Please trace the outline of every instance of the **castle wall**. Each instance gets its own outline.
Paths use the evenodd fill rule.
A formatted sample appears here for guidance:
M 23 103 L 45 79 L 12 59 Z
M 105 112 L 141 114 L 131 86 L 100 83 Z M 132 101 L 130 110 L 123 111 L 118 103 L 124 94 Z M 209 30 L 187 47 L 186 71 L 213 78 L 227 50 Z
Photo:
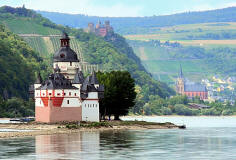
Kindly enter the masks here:
M 81 121 L 82 119 L 82 107 L 80 106 L 74 107 L 76 106 L 71 107 L 67 106 L 68 107 L 58 107 L 54 106 L 52 100 L 49 100 L 48 105 L 48 106 L 41 107 L 37 106 L 35 108 L 35 117 L 37 122 L 53 123 L 57 122 L 66 121 Z
M 99 122 L 99 104 L 98 93 L 96 92 L 90 92 L 89 91 L 88 96 L 82 103 L 82 121 L 90 121 Z
M 78 89 L 64 89 L 66 90 L 60 89 L 56 89 L 58 90 L 36 90 L 35 93 L 35 115 L 36 121 L 41 122 L 50 123 L 54 122 L 67 121 L 81 121 L 82 119 L 82 104 L 80 100 L 80 96 L 79 91 Z
M 77 69 L 81 70 L 81 67 L 79 62 L 54 62 L 53 65 L 54 70 L 57 66 L 60 68 L 60 73 L 62 73 L 65 77 L 66 78 L 71 80 L 74 79 L 75 74 L 76 74 Z
M 88 121 L 99 122 L 99 101 L 97 100 L 84 100 L 82 104 L 82 121 Z
M 64 97 L 64 99 L 62 103 L 62 107 L 77 107 L 82 105 L 78 97 L 72 97 L 74 98 L 68 97 Z

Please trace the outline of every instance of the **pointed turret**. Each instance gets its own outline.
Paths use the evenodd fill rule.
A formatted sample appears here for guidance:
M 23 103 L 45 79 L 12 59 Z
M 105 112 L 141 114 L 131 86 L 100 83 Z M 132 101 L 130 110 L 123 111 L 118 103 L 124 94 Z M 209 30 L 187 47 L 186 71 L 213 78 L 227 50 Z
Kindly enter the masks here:
M 54 62 L 79 62 L 76 52 L 71 49 L 70 46 L 70 39 L 67 33 L 63 32 L 62 36 L 60 40 L 61 42 L 61 46 L 59 50 L 54 54 Z
M 60 69 L 58 65 L 57 64 L 55 69 L 54 67 L 54 72 L 56 73 L 60 73 Z
M 91 76 L 90 83 L 96 85 L 94 84 L 99 84 L 98 80 L 97 79 L 95 71 L 93 71 Z
M 83 84 L 84 80 L 84 76 L 82 72 L 83 71 L 79 71 L 77 70 L 75 77 L 73 81 L 74 84 Z
M 37 77 L 35 83 L 36 84 L 41 84 L 42 82 L 42 78 L 40 72 L 38 72 Z
M 69 40 L 70 42 L 70 39 L 67 33 L 65 32 L 63 32 L 62 36 L 60 40 L 61 40 L 61 47 L 69 47 L 70 45 Z

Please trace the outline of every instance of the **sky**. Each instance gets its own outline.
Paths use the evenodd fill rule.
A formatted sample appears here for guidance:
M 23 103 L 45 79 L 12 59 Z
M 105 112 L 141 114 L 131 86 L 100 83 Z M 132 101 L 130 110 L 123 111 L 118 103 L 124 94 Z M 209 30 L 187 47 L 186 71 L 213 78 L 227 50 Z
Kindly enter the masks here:
M 192 11 L 198 11 L 209 10 L 228 7 L 236 6 L 236 0 L 0 0 L 0 6 L 6 5 L 15 7 L 19 7 L 25 5 L 26 8 L 37 10 L 46 11 L 60 12 L 62 13 L 81 14 L 98 16 L 121 17 L 151 16 L 156 15 L 167 15 L 177 13 Z

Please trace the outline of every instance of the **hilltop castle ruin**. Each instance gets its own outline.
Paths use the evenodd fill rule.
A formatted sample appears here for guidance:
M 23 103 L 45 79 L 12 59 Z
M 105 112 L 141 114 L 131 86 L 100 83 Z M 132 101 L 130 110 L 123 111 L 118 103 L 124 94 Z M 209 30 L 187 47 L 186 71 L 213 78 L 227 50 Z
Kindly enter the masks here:
M 113 34 L 114 32 L 113 28 L 110 24 L 110 21 L 105 21 L 104 25 L 103 23 L 102 25 L 101 21 L 98 21 L 98 22 L 95 27 L 94 23 L 89 23 L 87 29 L 86 27 L 85 32 L 90 33 L 94 33 L 98 36 L 104 37 L 110 34 Z

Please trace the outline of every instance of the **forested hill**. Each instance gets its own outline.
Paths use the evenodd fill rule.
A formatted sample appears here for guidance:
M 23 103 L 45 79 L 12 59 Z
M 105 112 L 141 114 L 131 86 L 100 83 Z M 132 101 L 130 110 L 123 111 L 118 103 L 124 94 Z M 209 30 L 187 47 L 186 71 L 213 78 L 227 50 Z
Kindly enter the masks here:
M 110 20 L 112 25 L 116 31 L 123 34 L 134 33 L 141 30 L 140 28 L 147 28 L 158 27 L 171 26 L 185 24 L 207 23 L 216 22 L 236 22 L 236 7 L 231 7 L 227 8 L 207 11 L 195 12 L 189 12 L 177 14 L 161 16 L 143 17 L 104 17 L 88 16 L 79 14 L 75 15 L 52 12 L 38 11 L 37 12 L 48 18 L 55 23 L 69 26 L 82 28 L 86 27 L 89 22 L 97 23 L 98 20 L 104 21 L 106 20 Z
M 0 25 L 0 79 L 0 97 L 2 96 L 6 98 L 14 97 L 14 96 L 18 97 L 27 98 L 28 96 L 28 92 L 29 84 L 34 82 L 35 78 L 35 72 L 44 69 L 42 64 L 40 64 L 41 59 L 32 48 L 27 45 L 20 37 L 12 33 L 4 27 L 5 26 Z
M 133 51 L 126 42 L 125 39 L 118 35 L 115 37 L 117 44 L 113 43 L 109 39 L 105 39 L 101 37 L 98 37 L 93 34 L 89 34 L 84 32 L 80 29 L 74 29 L 57 25 L 33 11 L 23 8 L 1 7 L 0 10 L 0 23 L 6 25 L 9 29 L 15 33 L 25 34 L 36 35 L 37 39 L 31 44 L 31 40 L 36 37 L 29 37 L 27 41 L 31 46 L 41 46 L 34 49 L 48 48 L 48 42 L 52 43 L 51 38 L 53 38 L 52 34 L 58 34 L 65 30 L 69 33 L 69 35 L 75 39 L 77 43 L 75 43 L 73 47 L 77 48 L 81 48 L 83 55 L 84 60 L 89 63 L 99 65 L 103 71 L 120 70 L 126 70 L 130 72 L 132 76 L 136 81 L 137 89 L 141 96 L 139 102 L 146 103 L 149 99 L 149 95 L 154 95 L 162 97 L 166 97 L 174 94 L 173 90 L 169 88 L 166 84 L 154 80 L 150 75 L 144 68 L 140 62 L 139 58 L 135 55 Z M 43 54 L 44 60 L 51 57 Z M 42 38 L 44 38 L 45 42 L 41 43 Z M 60 40 L 57 38 L 57 42 Z M 120 44 L 117 46 L 118 42 Z

